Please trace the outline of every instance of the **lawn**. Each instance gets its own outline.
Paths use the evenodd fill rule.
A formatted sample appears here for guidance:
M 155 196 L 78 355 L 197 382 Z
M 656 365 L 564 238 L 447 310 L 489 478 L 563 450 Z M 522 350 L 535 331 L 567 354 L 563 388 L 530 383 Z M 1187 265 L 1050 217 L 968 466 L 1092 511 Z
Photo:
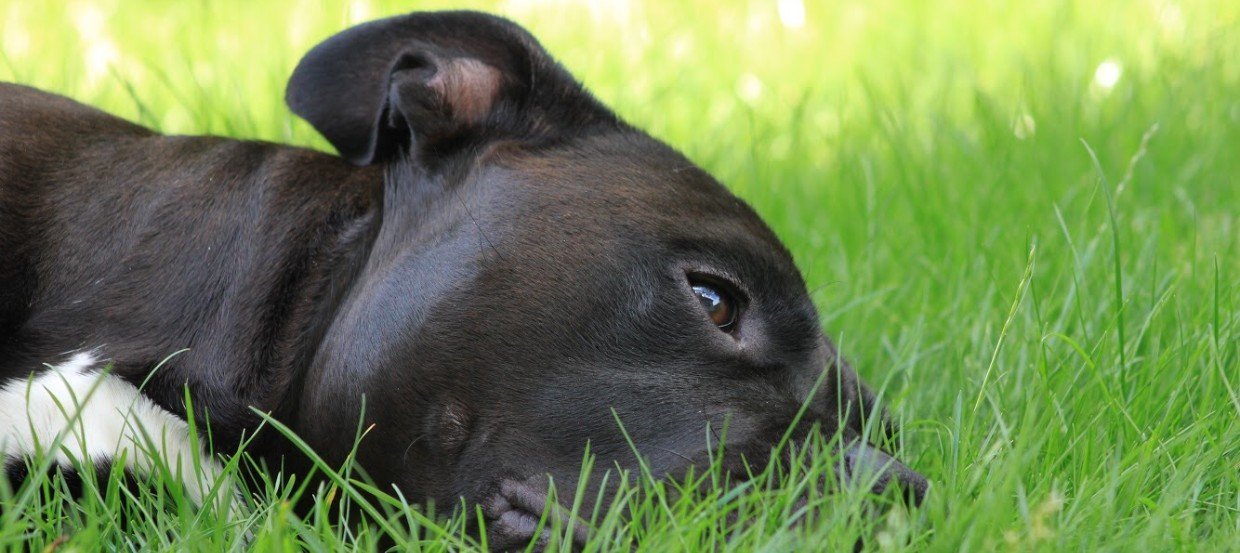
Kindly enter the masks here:
M 756 1 L 511 0 L 506 2 L 229 0 L 185 2 L 0 0 L 0 78 L 55 91 L 169 133 L 214 134 L 330 148 L 282 104 L 284 82 L 300 55 L 319 40 L 358 21 L 424 8 L 473 7 L 505 14 L 525 25 L 596 94 L 630 121 L 681 150 L 754 205 L 789 246 L 809 282 L 826 328 L 866 380 L 878 387 L 903 429 L 901 459 L 934 481 L 924 506 L 871 513 L 877 500 L 855 493 L 818 498 L 807 522 L 791 525 L 798 487 L 832 466 L 829 456 L 809 460 L 803 474 L 760 480 L 750 493 L 678 498 L 635 474 L 631 521 L 607 516 L 589 547 L 595 550 L 848 550 L 859 537 L 872 550 L 1240 551 L 1240 3 L 1232 1 L 1098 0 L 1088 2 Z M 301 491 L 295 482 L 273 480 L 230 515 L 190 508 L 175 491 L 111 489 L 65 503 L 54 478 L 0 492 L 0 549 L 23 549 L 372 549 L 383 536 L 414 550 L 453 550 L 477 545 L 463 537 L 462 522 L 360 495 L 346 470 L 336 486 L 317 493 L 371 515 L 360 527 L 335 524 L 336 515 L 323 507 L 299 517 L 289 505 Z

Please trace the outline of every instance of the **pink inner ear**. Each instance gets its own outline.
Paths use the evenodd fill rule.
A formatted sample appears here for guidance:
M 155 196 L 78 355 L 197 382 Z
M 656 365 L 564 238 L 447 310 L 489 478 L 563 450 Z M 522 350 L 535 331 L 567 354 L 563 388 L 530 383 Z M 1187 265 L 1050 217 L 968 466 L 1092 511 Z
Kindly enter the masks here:
M 439 95 L 445 104 L 450 108 L 452 119 L 467 124 L 480 124 L 488 117 L 499 94 L 502 81 L 502 75 L 499 70 L 474 58 L 455 58 L 443 64 L 435 75 L 428 83 Z

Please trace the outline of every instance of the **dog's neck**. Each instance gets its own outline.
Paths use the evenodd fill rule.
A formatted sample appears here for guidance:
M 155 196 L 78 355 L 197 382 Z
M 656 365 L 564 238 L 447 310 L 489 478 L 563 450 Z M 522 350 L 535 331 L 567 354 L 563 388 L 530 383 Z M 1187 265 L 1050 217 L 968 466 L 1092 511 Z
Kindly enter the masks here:
M 380 236 L 385 206 L 383 190 L 386 186 L 377 183 L 384 179 L 376 171 L 365 169 L 358 172 L 368 174 L 356 184 L 371 192 L 368 207 L 360 211 L 336 210 L 329 219 L 318 223 L 332 226 L 332 231 L 326 234 L 327 242 L 315 252 L 303 258 L 303 284 L 295 291 L 294 309 L 288 313 L 282 325 L 284 329 L 276 343 L 284 362 L 277 369 L 281 381 L 270 385 L 270 395 L 258 402 L 265 406 L 273 407 L 272 414 L 289 421 L 296 418 L 304 373 L 313 362 L 321 342 L 369 261 Z

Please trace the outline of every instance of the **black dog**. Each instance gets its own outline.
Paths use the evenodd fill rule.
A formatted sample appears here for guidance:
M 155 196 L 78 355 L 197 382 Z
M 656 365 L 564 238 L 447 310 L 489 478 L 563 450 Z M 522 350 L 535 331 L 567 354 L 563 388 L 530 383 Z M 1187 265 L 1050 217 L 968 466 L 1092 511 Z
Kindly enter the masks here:
M 674 474 L 707 461 L 705 427 L 727 428 L 729 469 L 765 459 L 805 404 L 797 439 L 814 429 L 845 436 L 848 470 L 881 466 L 880 485 L 896 478 L 918 498 L 926 491 L 925 479 L 859 440 L 864 417 L 880 410 L 823 334 L 801 277 L 784 247 L 749 207 L 675 151 L 620 120 L 581 87 L 526 31 L 506 20 L 478 13 L 442 12 L 395 17 L 352 28 L 318 45 L 300 62 L 288 86 L 287 101 L 340 151 L 341 158 L 287 146 L 205 137 L 163 136 L 63 98 L 14 85 L 0 85 L 0 417 L 4 453 L 11 462 L 60 435 L 99 459 L 136 440 L 133 426 L 117 425 L 118 405 L 149 434 L 162 435 L 172 461 L 183 462 L 201 451 L 185 439 L 185 387 L 194 400 L 196 421 L 224 451 L 262 421 L 250 408 L 274 414 L 333 463 L 345 459 L 362 415 L 370 431 L 357 456 L 371 478 L 398 486 L 407 496 L 454 504 L 461 498 L 483 507 L 497 548 L 530 539 L 550 475 L 570 498 L 587 441 L 603 466 L 637 465 L 612 411 L 657 474 Z M 95 386 L 80 415 L 60 411 L 55 401 Z M 251 452 L 272 457 L 287 453 L 274 439 Z M 155 462 L 149 454 L 130 454 L 133 469 Z

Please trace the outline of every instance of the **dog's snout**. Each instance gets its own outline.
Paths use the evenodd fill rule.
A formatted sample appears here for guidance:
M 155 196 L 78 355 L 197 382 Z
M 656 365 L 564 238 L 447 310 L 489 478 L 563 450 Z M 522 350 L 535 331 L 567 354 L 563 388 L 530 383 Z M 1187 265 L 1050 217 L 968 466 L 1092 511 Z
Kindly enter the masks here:
M 909 501 L 915 505 L 920 504 L 928 493 L 929 484 L 926 478 L 879 449 L 860 442 L 855 442 L 846 448 L 843 457 L 843 470 L 841 476 L 848 482 L 861 482 L 872 483 L 872 490 L 876 493 L 882 493 L 893 484 L 897 485 Z

